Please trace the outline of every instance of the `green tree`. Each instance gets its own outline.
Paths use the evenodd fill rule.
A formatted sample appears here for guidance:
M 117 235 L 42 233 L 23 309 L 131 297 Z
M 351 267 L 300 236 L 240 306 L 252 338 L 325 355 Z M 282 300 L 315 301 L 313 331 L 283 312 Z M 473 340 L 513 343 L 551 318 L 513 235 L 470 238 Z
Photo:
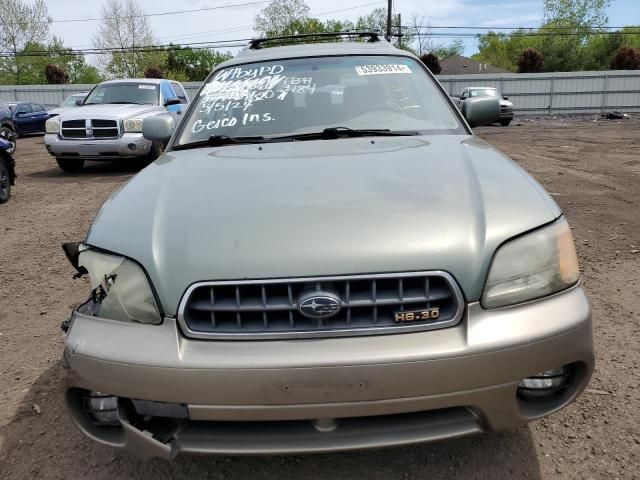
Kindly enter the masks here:
M 107 75 L 114 77 L 141 77 L 147 68 L 165 63 L 165 52 L 160 50 L 150 51 L 149 47 L 154 46 L 155 38 L 148 18 L 144 16 L 144 11 L 138 4 L 136 0 L 106 0 L 102 8 L 102 19 L 93 38 L 94 47 L 114 50 L 112 53 L 99 55 L 99 63 Z
M 169 48 L 167 52 L 167 57 L 164 69 L 167 77 L 181 81 L 203 81 L 216 65 L 233 57 L 230 52 L 218 52 L 214 50 L 206 49 L 178 48 L 172 45 L 173 48 Z
M 24 83 L 23 77 L 24 73 L 23 68 L 25 64 L 20 55 L 26 51 L 30 45 L 43 44 L 48 38 L 51 19 L 44 0 L 35 0 L 32 5 L 22 0 L 0 0 L 0 50 L 10 52 L 9 56 L 0 60 L 0 74 L 6 81 L 16 84 Z
M 471 57 L 479 62 L 486 63 L 515 72 L 517 69 L 518 61 L 523 51 L 528 48 L 534 48 L 540 50 L 540 37 L 527 36 L 528 31 L 518 30 L 511 34 L 492 32 L 479 36 L 478 43 L 479 52 Z
M 278 36 L 285 35 L 297 21 L 303 24 L 309 17 L 310 9 L 304 0 L 273 0 L 270 4 L 261 11 L 254 19 L 254 28 L 261 36 Z

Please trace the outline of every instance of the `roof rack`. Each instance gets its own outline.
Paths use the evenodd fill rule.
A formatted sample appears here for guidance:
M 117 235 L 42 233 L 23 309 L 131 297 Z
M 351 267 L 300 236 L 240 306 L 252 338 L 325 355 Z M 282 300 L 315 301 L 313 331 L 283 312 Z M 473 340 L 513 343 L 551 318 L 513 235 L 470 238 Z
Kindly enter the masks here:
M 293 40 L 315 38 L 342 37 L 349 37 L 368 38 L 367 42 L 377 42 L 381 41 L 381 35 L 379 32 L 371 31 L 346 31 L 342 32 L 331 32 L 313 33 L 293 35 L 269 37 L 265 37 L 251 40 L 248 46 L 249 49 L 261 49 L 265 43 L 277 42 L 285 40 Z

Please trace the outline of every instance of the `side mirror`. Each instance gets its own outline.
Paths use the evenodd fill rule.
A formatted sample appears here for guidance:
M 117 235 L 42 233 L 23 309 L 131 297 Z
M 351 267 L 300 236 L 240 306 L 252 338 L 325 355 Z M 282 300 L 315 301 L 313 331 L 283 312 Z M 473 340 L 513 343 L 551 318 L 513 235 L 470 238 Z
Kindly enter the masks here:
M 507 96 L 503 96 L 504 101 L 505 100 L 509 100 L 509 97 Z
M 82 99 L 77 99 L 75 102 L 75 103 L 77 106 L 81 106 L 83 104 L 84 100 Z
M 165 100 L 164 105 L 166 107 L 173 105 L 177 105 L 181 104 L 181 100 L 178 98 L 173 98 Z
M 142 132 L 145 139 L 153 141 L 160 141 L 167 144 L 175 130 L 175 123 L 172 116 L 168 114 L 161 114 L 144 118 Z
M 482 97 L 467 100 L 462 106 L 462 113 L 469 125 L 473 127 L 481 125 L 486 125 L 500 121 L 500 100 L 496 97 Z

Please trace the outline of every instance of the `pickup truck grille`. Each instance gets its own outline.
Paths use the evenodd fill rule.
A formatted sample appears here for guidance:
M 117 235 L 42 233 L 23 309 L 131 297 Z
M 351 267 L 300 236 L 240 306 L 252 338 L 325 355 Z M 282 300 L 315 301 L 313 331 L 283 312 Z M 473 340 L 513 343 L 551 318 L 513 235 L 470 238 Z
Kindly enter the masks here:
M 413 272 L 397 274 L 385 274 L 267 280 L 204 282 L 192 285 L 184 295 L 179 308 L 178 320 L 187 336 L 198 338 L 237 339 L 302 338 L 309 337 L 387 334 L 443 328 L 458 323 L 464 310 L 464 301 L 455 280 L 446 272 Z M 309 318 L 299 311 L 300 302 L 317 292 L 332 295 L 339 299 L 340 309 L 335 315 L 328 318 Z M 397 321 L 397 312 L 432 311 L 438 308 L 439 316 L 425 320 Z
M 119 131 L 117 121 L 113 120 L 92 119 L 88 121 L 83 119 L 81 120 L 73 120 L 63 121 L 61 132 L 63 138 L 94 138 L 98 139 L 105 138 L 117 138 L 119 135 Z
M 86 120 L 71 120 L 67 121 L 62 121 L 62 136 L 66 138 L 86 138 Z

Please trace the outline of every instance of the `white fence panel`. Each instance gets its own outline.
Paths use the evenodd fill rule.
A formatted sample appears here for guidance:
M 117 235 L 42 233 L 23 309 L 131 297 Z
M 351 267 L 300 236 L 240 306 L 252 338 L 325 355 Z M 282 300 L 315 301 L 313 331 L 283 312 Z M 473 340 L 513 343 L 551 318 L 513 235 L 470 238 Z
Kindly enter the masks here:
M 604 111 L 617 110 L 632 112 L 640 111 L 640 71 L 606 71 L 602 72 L 573 72 L 529 74 L 487 74 L 448 76 L 441 75 L 437 78 L 450 95 L 459 95 L 465 86 L 487 86 L 499 88 L 514 104 L 515 113 L 520 114 L 595 113 Z M 26 101 L 54 107 L 70 94 L 89 91 L 94 85 L 52 85 L 6 86 L 0 85 L 0 102 Z M 183 85 L 193 99 L 201 85 L 201 82 L 189 82 Z

